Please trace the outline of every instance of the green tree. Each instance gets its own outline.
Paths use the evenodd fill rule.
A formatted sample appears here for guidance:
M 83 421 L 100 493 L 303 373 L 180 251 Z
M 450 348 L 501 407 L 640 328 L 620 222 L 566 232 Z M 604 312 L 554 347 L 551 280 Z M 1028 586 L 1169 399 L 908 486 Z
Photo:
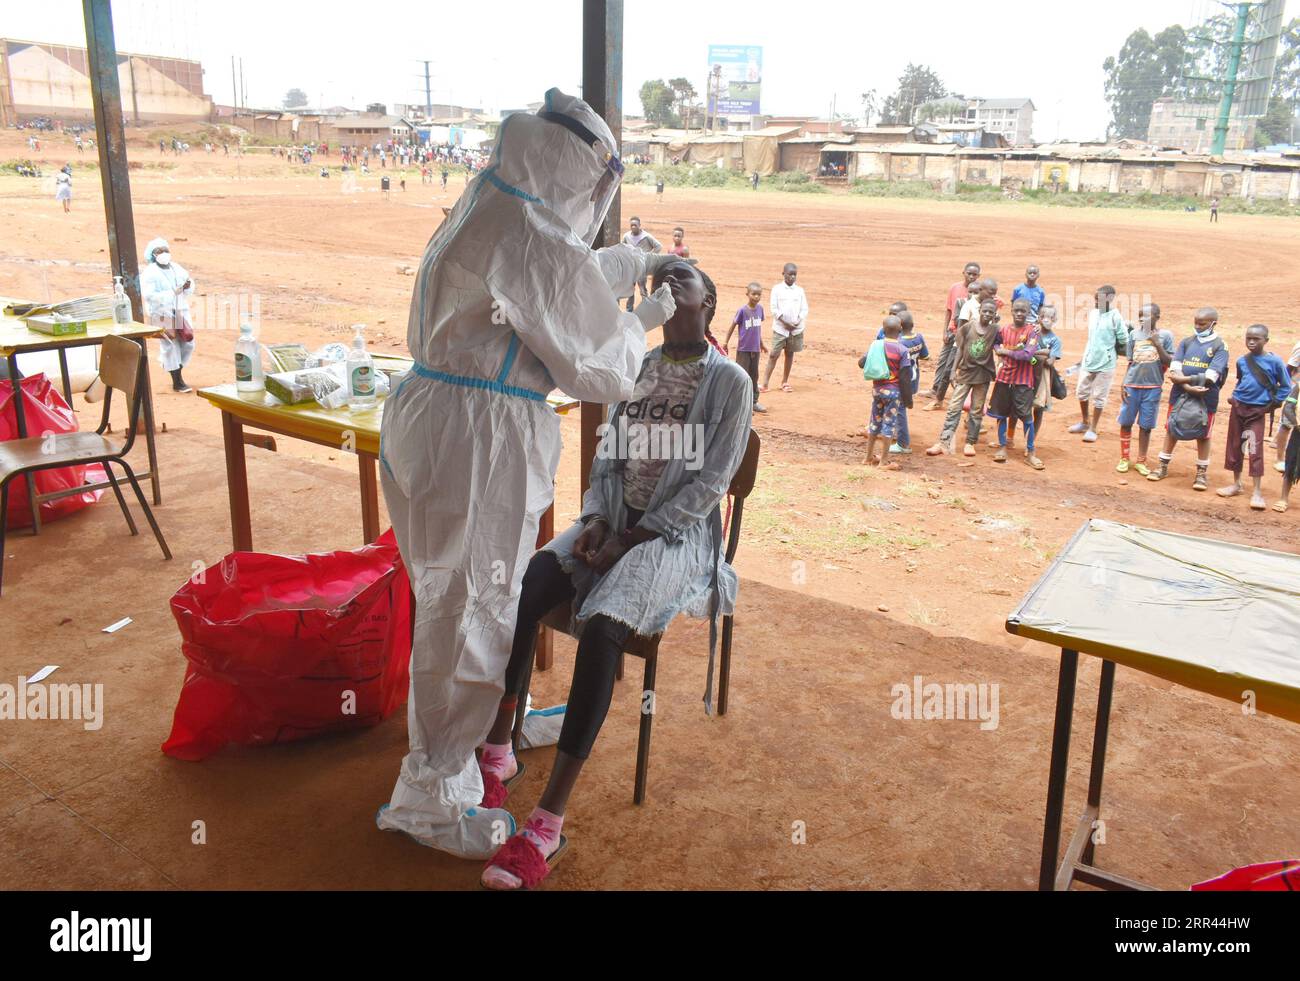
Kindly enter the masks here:
M 643 109 L 643 113 L 646 120 L 660 127 L 680 127 L 680 119 L 674 112 L 675 95 L 673 89 L 663 79 L 658 80 L 648 80 L 641 86 L 639 94 Z
M 287 92 L 283 102 L 283 107 L 287 109 L 300 108 L 308 105 L 308 97 L 304 91 L 299 88 L 292 88 Z
M 928 67 L 909 63 L 900 77 L 896 91 L 885 99 L 881 109 L 881 125 L 911 124 L 915 108 L 922 104 L 941 99 L 950 94 L 939 76 Z
M 1292 129 L 1294 117 L 1294 107 L 1285 100 L 1275 95 L 1270 98 L 1266 114 L 1258 120 L 1254 145 L 1261 147 L 1279 143 L 1289 143 L 1292 139 Z
M 1178 93 L 1180 79 L 1184 74 L 1184 60 L 1187 44 L 1187 33 L 1180 25 L 1171 25 L 1153 37 L 1144 29 L 1138 29 L 1129 35 L 1117 57 L 1108 57 L 1102 65 L 1106 73 L 1105 93 L 1111 108 L 1112 119 L 1108 127 L 1108 137 L 1146 139 L 1148 131 L 1153 100 Z
M 675 114 L 688 129 L 692 124 L 692 118 L 696 113 L 699 107 L 696 99 L 697 93 L 692 83 L 687 78 L 676 78 L 668 80 L 667 84 L 673 95 L 673 105 Z
M 1279 143 L 1291 143 L 1300 137 L 1296 130 L 1295 119 L 1300 106 L 1300 18 L 1295 18 L 1282 29 L 1277 52 L 1277 61 L 1271 94 L 1266 114 L 1259 120 L 1256 131 L 1256 146 L 1263 146 Z
M 967 105 L 966 101 L 952 98 L 945 98 L 924 103 L 916 108 L 915 118 L 916 122 L 964 122 Z

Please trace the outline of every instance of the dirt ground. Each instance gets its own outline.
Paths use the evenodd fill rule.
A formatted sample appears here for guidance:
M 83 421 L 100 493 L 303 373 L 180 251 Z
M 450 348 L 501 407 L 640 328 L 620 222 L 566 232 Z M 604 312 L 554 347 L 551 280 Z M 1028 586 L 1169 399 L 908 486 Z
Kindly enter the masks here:
M 663 198 L 630 186 L 622 207 L 665 241 L 676 224 L 720 289 L 719 335 L 754 278 L 769 290 L 785 261 L 796 261 L 811 305 L 806 350 L 795 362 L 792 393 L 770 392 L 754 424 L 764 441 L 759 481 L 745 520 L 731 713 L 708 720 L 700 708 L 707 629 L 679 620 L 666 636 L 647 805 L 631 805 L 638 684 L 625 681 L 572 803 L 567 830 L 575 844 L 549 888 L 1030 888 L 1036 881 L 1056 672 L 1055 651 L 1004 633 L 1005 618 L 1084 519 L 1097 516 L 1297 552 L 1300 521 L 1190 490 L 1194 450 L 1181 446 L 1165 483 L 1117 475 L 1118 438 L 1112 406 L 1093 446 L 1065 433 L 1078 414 L 1073 399 L 1055 404 L 1040 441 L 1041 474 L 1020 464 L 923 457 L 943 419 L 937 411 L 912 414 L 914 455 L 895 473 L 866 467 L 862 432 L 870 395 L 855 364 L 891 301 L 905 299 L 936 352 L 946 290 L 973 258 L 1010 293 L 1029 261 L 1041 265 L 1047 292 L 1087 298 L 1101 282 L 1160 302 L 1165 325 L 1184 337 L 1196 307 L 1215 304 L 1235 358 L 1248 323 L 1273 326 L 1272 350 L 1285 354 L 1300 335 L 1294 314 L 1300 226 L 1290 219 L 1228 216 L 1215 227 L 1201 214 L 899 201 L 793 194 L 669 189 Z M 164 503 L 157 511 L 177 559 L 165 564 L 150 537 L 129 538 L 111 498 L 32 537 L 18 532 L 7 543 L 0 682 L 57 662 L 62 681 L 104 681 L 108 710 L 100 732 L 58 722 L 4 723 L 0 740 L 0 885 L 8 887 L 463 887 L 475 882 L 475 868 L 373 829 L 373 810 L 387 798 L 406 740 L 402 712 L 367 733 L 261 751 L 232 750 L 199 765 L 161 755 L 184 668 L 167 600 L 195 562 L 216 562 L 230 546 L 218 413 L 200 398 L 173 395 L 154 366 Z M 349 323 L 367 322 L 372 349 L 403 351 L 412 266 L 464 182 L 456 175 L 445 194 L 408 169 L 407 188 L 382 201 L 377 172 L 346 193 L 341 179 L 262 155 L 165 157 L 143 143 L 130 149 L 138 246 L 162 234 L 205 296 L 256 296 L 266 342 L 347 339 Z M 1295 773 L 1300 730 L 1120 668 L 1116 690 L 1099 865 L 1173 889 L 1242 864 L 1300 854 Z M 74 211 L 64 216 L 44 182 L 0 174 L 0 294 L 40 299 L 102 291 L 110 280 L 98 175 L 66 140 L 43 143 L 44 170 L 74 163 Z M 354 547 L 360 539 L 354 460 L 346 455 L 280 438 L 277 454 L 248 450 L 257 548 L 288 552 Z M 890 686 L 924 680 L 999 684 L 1001 724 L 895 721 Z M 228 381 L 235 330 L 199 326 L 197 355 L 186 376 L 195 387 Z M 1084 662 L 1068 814 L 1081 807 L 1097 666 Z M 557 484 L 559 526 L 577 510 L 577 416 L 564 420 L 567 445 Z M 564 699 L 573 647 L 559 640 L 556 670 L 538 677 L 535 695 L 543 705 Z M 541 790 L 551 751 L 527 753 L 530 771 L 511 801 L 523 816 Z M 30 156 L 15 132 L 0 133 L 0 162 Z M 1085 334 L 1065 318 L 1066 365 L 1079 360 Z M 1222 479 L 1222 425 L 1213 447 L 1212 481 Z M 208 845 L 190 844 L 194 820 L 207 823 Z M 111 636 L 100 629 L 126 615 L 133 625 Z M 98 414 L 76 399 L 84 429 Z M 796 821 L 807 827 L 806 844 L 792 843 Z

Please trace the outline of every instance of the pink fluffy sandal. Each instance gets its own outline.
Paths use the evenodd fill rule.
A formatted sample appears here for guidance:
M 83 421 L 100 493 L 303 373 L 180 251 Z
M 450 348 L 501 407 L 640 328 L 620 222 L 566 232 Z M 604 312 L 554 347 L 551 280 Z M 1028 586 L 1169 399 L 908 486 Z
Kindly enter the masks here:
M 486 888 L 497 890 L 507 890 L 513 887 L 494 881 L 489 874 L 490 870 L 496 869 L 509 873 L 521 881 L 516 889 L 533 889 L 545 879 L 566 851 L 568 846 L 568 838 L 561 833 L 558 847 L 549 857 L 543 856 L 540 848 L 529 838 L 520 833 L 513 836 L 503 845 L 485 866 L 481 884 Z
M 517 763 L 517 770 L 515 774 L 503 781 L 493 773 L 483 769 L 480 761 L 480 771 L 484 788 L 483 800 L 479 806 L 490 809 L 503 807 L 509 795 L 510 788 L 526 773 L 526 766 L 521 762 Z

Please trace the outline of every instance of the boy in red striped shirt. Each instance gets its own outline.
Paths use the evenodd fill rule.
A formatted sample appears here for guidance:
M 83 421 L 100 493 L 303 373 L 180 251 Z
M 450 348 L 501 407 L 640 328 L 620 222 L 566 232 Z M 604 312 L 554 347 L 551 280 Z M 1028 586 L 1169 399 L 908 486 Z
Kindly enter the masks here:
M 1032 304 L 1026 299 L 1019 299 L 1012 303 L 1012 324 L 1001 327 L 997 333 L 994 352 L 1000 361 L 987 415 L 998 420 L 998 448 L 993 458 L 994 462 L 1002 463 L 1007 461 L 1008 418 L 1019 419 L 1025 431 L 1026 443 L 1025 461 L 1032 469 L 1041 470 L 1045 468 L 1034 452 L 1036 432 L 1033 417 L 1033 406 L 1037 385 L 1034 369 L 1039 342 L 1038 325 L 1029 322 Z

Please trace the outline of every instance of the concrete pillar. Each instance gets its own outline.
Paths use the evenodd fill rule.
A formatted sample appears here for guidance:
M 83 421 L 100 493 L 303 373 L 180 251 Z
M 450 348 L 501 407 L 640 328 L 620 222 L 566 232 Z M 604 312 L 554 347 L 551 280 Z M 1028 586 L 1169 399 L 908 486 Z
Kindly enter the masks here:
M 1300 203 L 1300 170 L 1296 170 L 1292 172 L 1288 197 L 1288 201 L 1293 204 Z
M 1031 179 L 1031 190 L 1040 190 L 1042 182 L 1043 161 L 1036 161 Z
M 1120 162 L 1113 162 L 1110 166 L 1110 171 L 1108 185 L 1109 193 L 1116 194 L 1120 193 L 1120 175 L 1123 164 Z
M 1073 160 L 1068 162 L 1069 171 L 1068 176 L 1068 191 L 1077 193 L 1080 189 L 1082 172 L 1082 162 L 1078 160 Z

